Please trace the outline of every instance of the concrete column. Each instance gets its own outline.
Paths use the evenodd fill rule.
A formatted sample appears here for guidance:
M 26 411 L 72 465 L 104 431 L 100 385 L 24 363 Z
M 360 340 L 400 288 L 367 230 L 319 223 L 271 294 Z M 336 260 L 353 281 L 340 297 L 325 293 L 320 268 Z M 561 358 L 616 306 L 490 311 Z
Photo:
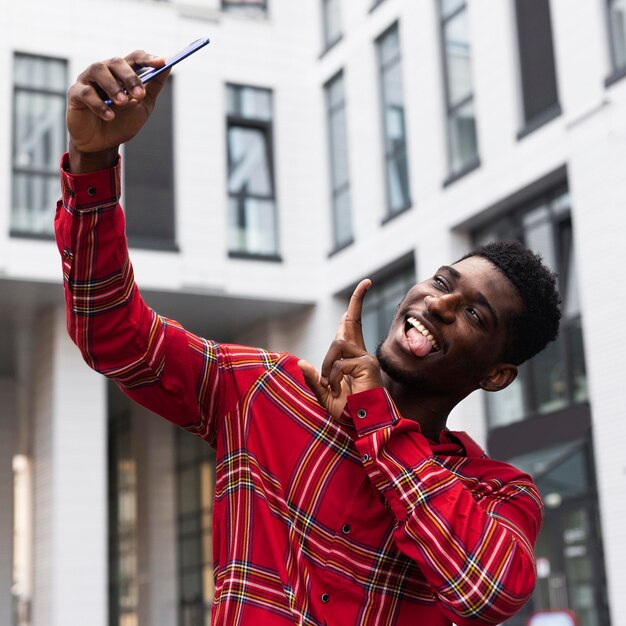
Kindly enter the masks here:
M 132 432 L 137 468 L 137 516 L 139 604 L 138 608 L 139 624 L 154 626 L 170 626 L 177 623 L 178 594 L 176 528 L 175 453 L 174 447 L 175 427 L 142 407 L 133 407 Z
M 33 425 L 34 500 L 35 512 L 34 551 L 35 569 L 33 603 L 33 626 L 63 626 L 88 623 L 92 626 L 107 626 L 107 582 L 106 399 L 106 383 L 104 378 L 88 369 L 75 346 L 71 343 L 66 333 L 64 310 L 57 309 L 42 316 L 37 322 L 35 347 L 37 351 L 33 375 Z
M 624 407 L 626 403 L 626 392 L 622 365 L 626 351 L 626 327 L 623 322 L 624 282 L 623 270 L 624 238 L 623 228 L 615 228 L 616 219 L 623 215 L 626 190 L 623 164 L 626 159 L 626 85 L 617 84 L 608 93 L 609 102 L 576 123 L 571 130 L 571 159 L 569 164 L 575 236 L 576 240 L 585 347 L 593 423 L 593 434 L 609 599 L 612 626 L 626 626 L 626 596 L 623 592 L 623 581 L 626 576 L 626 536 L 622 529 L 626 516 L 626 454 L 620 433 L 624 433 Z
M 17 426 L 15 406 L 15 385 L 13 379 L 0 379 L 0 624 L 12 624 L 12 576 L 13 554 L 13 483 L 12 460 L 15 453 Z

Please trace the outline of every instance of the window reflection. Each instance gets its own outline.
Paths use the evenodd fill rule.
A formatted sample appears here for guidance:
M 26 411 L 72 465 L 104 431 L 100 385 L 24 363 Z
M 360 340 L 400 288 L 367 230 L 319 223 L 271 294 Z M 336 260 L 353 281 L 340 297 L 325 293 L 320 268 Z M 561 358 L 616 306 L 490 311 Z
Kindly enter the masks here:
M 227 124 L 229 221 L 229 248 L 231 253 L 243 253 L 262 256 L 276 255 L 278 250 L 271 142 L 271 92 L 265 89 L 228 85 L 226 94 L 228 119 Z
M 447 127 L 449 150 L 449 168 L 451 177 L 475 166 L 478 158 L 478 148 L 471 64 L 471 51 L 468 10 L 465 0 L 440 0 L 441 15 L 447 121 Z
M 14 58 L 13 134 L 13 178 L 11 228 L 13 233 L 36 235 L 53 235 L 53 225 L 50 212 L 60 194 L 57 169 L 59 156 L 64 152 L 66 142 L 65 121 L 66 61 L 17 53 Z
M 410 206 L 410 196 L 408 172 L 406 140 L 400 43 L 398 26 L 396 23 L 377 40 L 378 58 L 381 76 L 381 86 L 382 94 L 387 193 L 387 210 L 390 215 L 400 212 Z

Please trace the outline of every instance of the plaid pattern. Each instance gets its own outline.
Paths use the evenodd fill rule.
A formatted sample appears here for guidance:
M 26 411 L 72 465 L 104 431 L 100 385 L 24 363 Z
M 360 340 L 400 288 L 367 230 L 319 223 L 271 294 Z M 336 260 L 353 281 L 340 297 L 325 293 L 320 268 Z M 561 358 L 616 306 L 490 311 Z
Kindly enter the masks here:
M 321 626 L 425 625 L 429 626 L 499 624 L 519 609 L 533 590 L 535 575 L 532 547 L 541 523 L 542 503 L 530 478 L 512 467 L 490 459 L 464 433 L 447 433 L 440 443 L 427 442 L 416 423 L 401 417 L 386 390 L 378 389 L 351 396 L 341 422 L 332 421 L 304 384 L 294 356 L 205 340 L 185 331 L 178 323 L 159 316 L 145 305 L 135 284 L 125 242 L 123 214 L 119 205 L 119 169 L 73 177 L 62 171 L 63 198 L 58 205 L 55 223 L 65 282 L 68 332 L 90 366 L 114 380 L 132 399 L 214 445 L 217 457 L 213 536 L 216 589 L 212 624 L 228 626 L 286 625 Z

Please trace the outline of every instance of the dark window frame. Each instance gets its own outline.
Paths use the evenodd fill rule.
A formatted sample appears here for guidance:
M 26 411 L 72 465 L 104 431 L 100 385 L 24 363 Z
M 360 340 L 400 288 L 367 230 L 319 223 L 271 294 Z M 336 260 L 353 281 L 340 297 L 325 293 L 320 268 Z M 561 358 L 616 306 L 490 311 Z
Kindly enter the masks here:
M 549 39 L 544 42 L 549 48 L 552 77 L 552 81 L 550 86 L 554 93 L 554 101 L 535 111 L 530 111 L 529 86 L 537 75 L 529 64 L 531 61 L 525 51 L 538 48 L 534 46 L 524 47 L 526 43 L 523 39 L 520 24 L 521 6 L 527 6 L 524 0 L 515 0 L 514 5 L 518 58 L 519 83 L 521 92 L 522 114 L 522 128 L 517 132 L 516 140 L 521 140 L 543 126 L 561 115 L 562 109 L 559 99 L 559 93 L 558 76 L 554 46 L 553 23 L 550 4 L 550 0 L 542 0 L 547 11 Z M 546 62 L 544 58 L 542 66 L 546 67 Z M 545 87 L 542 92 L 546 92 Z
M 343 109 L 346 122 L 345 131 L 346 164 L 349 168 L 349 158 L 345 91 L 344 82 L 344 72 L 342 68 L 332 76 L 324 85 L 326 111 L 330 177 L 333 236 L 333 247 L 329 255 L 333 254 L 350 246 L 354 241 L 354 233 L 352 219 L 351 202 L 348 207 L 350 226 L 350 237 L 343 241 L 339 241 L 337 235 L 337 223 L 338 219 L 337 198 L 348 192 L 350 200 L 351 182 L 348 174 L 348 181 L 336 187 L 333 172 L 335 166 L 334 159 L 334 144 L 335 138 L 332 131 L 332 116 Z M 342 98 L 340 103 L 331 105 L 330 100 L 330 91 L 333 85 L 340 80 L 342 81 Z
M 607 39 L 609 48 L 609 54 L 611 62 L 611 70 L 604 82 L 605 86 L 608 87 L 617 82 L 626 76 L 626 60 L 622 66 L 617 63 L 615 47 L 616 43 L 614 40 L 611 16 L 611 8 L 615 0 L 606 0 L 605 8 L 606 14 L 606 27 L 608 31 L 608 35 Z
M 339 29 L 337 35 L 331 38 L 329 35 L 328 26 L 328 4 L 334 0 L 321 0 L 321 9 L 322 27 L 323 43 L 322 52 L 320 56 L 324 56 L 329 50 L 337 45 L 343 38 L 343 31 L 341 17 L 341 11 L 340 7 L 338 8 L 339 16 L 338 20 L 339 22 Z M 335 1 L 339 2 L 342 0 L 337 0 Z
M 68 134 L 65 130 L 65 106 L 67 94 L 66 84 L 58 90 L 54 90 L 38 87 L 18 86 L 13 75 L 12 88 L 12 120 L 11 159 L 11 193 L 15 194 L 15 175 L 32 175 L 49 180 L 58 180 L 58 161 L 49 169 L 32 168 L 18 166 L 15 162 L 17 139 L 16 135 L 18 108 L 16 104 L 18 93 L 26 93 L 34 95 L 42 95 L 62 99 L 63 104 L 60 124 L 64 130 L 65 138 Z M 24 238 L 48 241 L 54 240 L 54 233 L 52 229 L 52 217 L 50 221 L 50 232 L 35 232 L 14 228 L 11 214 L 9 236 L 16 238 Z M 64 65 L 66 79 L 67 83 L 68 60 L 65 58 L 19 51 L 14 51 L 12 56 L 13 70 L 15 69 L 15 62 L 18 57 L 47 61 L 58 62 Z
M 178 599 L 179 622 L 180 626 L 190 626 L 203 623 L 210 617 L 213 602 L 206 602 L 203 592 L 203 578 L 206 566 L 213 566 L 211 549 L 205 554 L 204 550 L 206 534 L 210 535 L 212 540 L 212 521 L 214 506 L 214 494 L 211 494 L 210 504 L 204 508 L 202 504 L 202 480 L 200 474 L 202 465 L 207 463 L 211 466 L 213 485 L 215 487 L 215 454 L 213 448 L 206 442 L 194 435 L 181 429 L 177 429 L 175 437 L 176 451 L 175 471 L 176 485 L 176 533 L 177 555 Z M 183 513 L 180 511 L 181 483 L 186 470 L 197 471 L 196 481 L 198 489 L 198 507 L 192 511 Z M 183 562 L 183 546 L 190 541 L 196 542 L 201 557 L 199 563 L 189 564 Z M 184 581 L 187 575 L 199 577 L 201 591 L 200 595 L 185 597 Z M 187 446 L 187 453 L 191 457 L 181 461 L 182 446 Z
M 240 95 L 240 90 L 249 89 L 267 92 L 271 99 L 271 112 L 269 121 L 261 118 L 246 117 L 234 114 L 227 110 L 226 119 L 226 161 L 229 173 L 231 161 L 230 156 L 230 131 L 234 128 L 241 128 L 259 131 L 264 138 L 272 193 L 268 195 L 251 194 L 243 192 L 231 193 L 228 189 L 229 209 L 230 210 L 230 199 L 237 199 L 238 203 L 239 217 L 241 217 L 242 201 L 249 198 L 273 202 L 274 222 L 274 232 L 275 250 L 271 253 L 259 253 L 246 250 L 231 249 L 229 242 L 228 258 L 277 262 L 281 262 L 279 221 L 274 156 L 274 130 L 273 93 L 272 89 L 253 85 L 228 82 L 225 89 L 236 89 L 238 99 Z
M 475 95 L 473 86 L 470 94 L 455 104 L 451 104 L 450 78 L 448 70 L 446 47 L 446 24 L 464 11 L 468 11 L 468 5 L 466 0 L 449 14 L 444 16 L 441 0 L 438 0 L 440 44 L 444 95 L 446 110 L 446 126 L 448 174 L 443 183 L 444 189 L 481 166 L 476 115 L 474 113 L 476 154 L 457 170 L 452 168 L 452 141 L 450 129 L 450 123 L 456 113 L 466 105 L 475 102 Z
M 404 112 L 404 81 L 402 81 L 402 99 L 403 103 L 402 122 L 402 143 L 400 149 L 396 148 L 391 151 L 387 149 L 388 138 L 387 115 L 387 108 L 385 88 L 385 76 L 387 71 L 398 65 L 402 76 L 402 53 L 400 37 L 400 28 L 399 21 L 395 21 L 384 30 L 375 40 L 379 79 L 379 98 L 382 116 L 383 148 L 386 204 L 385 209 L 385 214 L 381 221 L 381 226 L 413 207 L 411 196 L 411 184 L 409 172 L 409 159 L 406 126 L 406 116 Z M 396 161 L 398 156 L 404 159 L 404 174 L 406 178 L 406 197 L 402 206 L 392 210 L 390 185 L 388 167 L 390 161 Z M 397 32 L 398 40 L 398 53 L 391 59 L 383 63 L 382 54 L 382 44 L 385 38 L 394 32 Z
M 266 15 L 268 10 L 268 0 L 256 0 L 253 2 L 238 1 L 230 0 L 221 0 L 221 7 L 224 12 L 233 11 L 249 12 L 252 14 L 258 13 L 260 15 Z

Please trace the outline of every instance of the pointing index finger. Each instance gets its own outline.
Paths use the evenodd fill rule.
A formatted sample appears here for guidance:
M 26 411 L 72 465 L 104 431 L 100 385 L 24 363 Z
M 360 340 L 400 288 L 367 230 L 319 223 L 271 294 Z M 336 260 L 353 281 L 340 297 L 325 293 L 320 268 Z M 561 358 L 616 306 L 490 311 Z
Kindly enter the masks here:
M 361 321 L 363 302 L 365 296 L 368 290 L 372 285 L 372 281 L 368 278 L 359 282 L 354 291 L 350 299 L 346 313 L 342 317 L 337 334 L 337 339 L 341 339 L 355 344 L 361 348 L 365 349 L 365 347 L 362 330 L 362 321 Z

